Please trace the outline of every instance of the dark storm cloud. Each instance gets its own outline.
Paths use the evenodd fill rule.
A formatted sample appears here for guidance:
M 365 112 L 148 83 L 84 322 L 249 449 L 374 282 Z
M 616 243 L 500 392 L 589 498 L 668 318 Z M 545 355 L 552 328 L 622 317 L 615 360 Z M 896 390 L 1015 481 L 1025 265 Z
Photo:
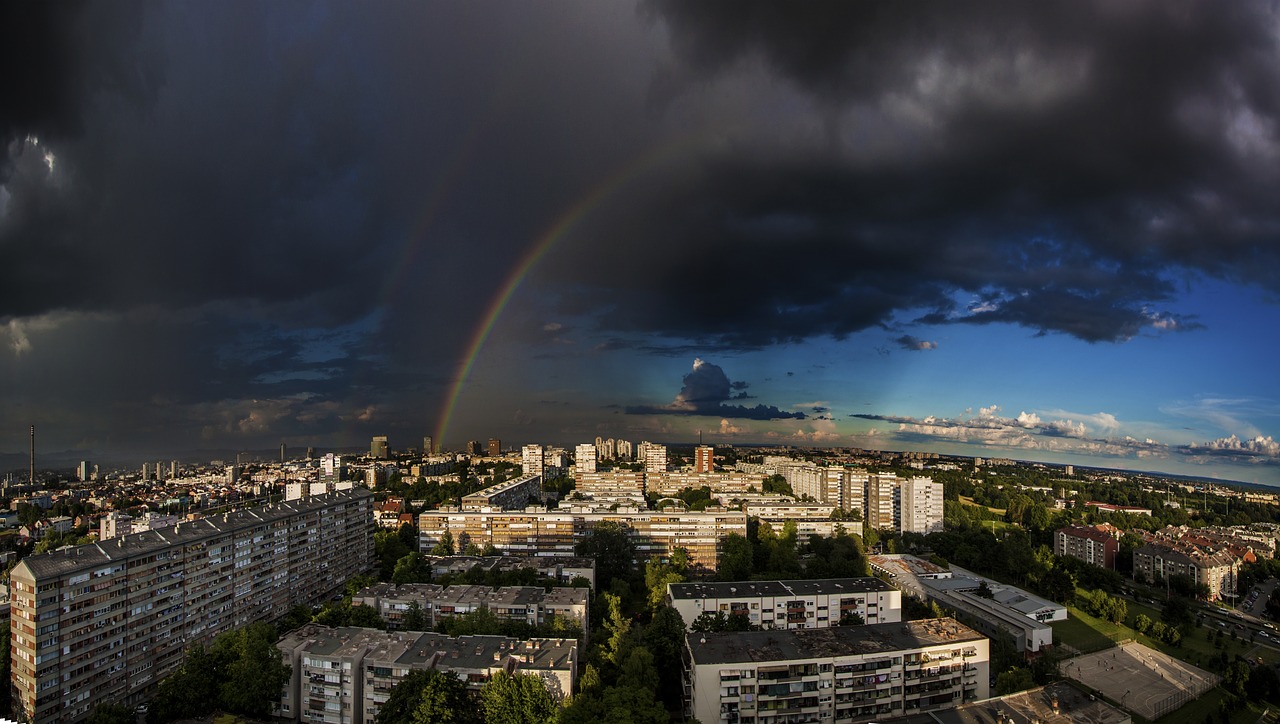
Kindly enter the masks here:
M 812 3 L 801 8 L 767 3 L 645 3 L 646 13 L 669 31 L 673 56 L 654 81 L 666 113 L 712 112 L 719 88 L 772 87 L 761 78 L 784 81 L 779 102 L 810 103 L 809 125 L 793 125 L 764 106 L 752 108 L 674 179 L 653 186 L 632 214 L 618 213 L 609 228 L 620 250 L 644 250 L 643 257 L 610 278 L 608 290 L 581 282 L 596 307 L 610 309 L 601 327 L 695 339 L 708 345 L 750 349 L 910 321 L 928 324 L 1008 323 L 1094 342 L 1122 342 L 1141 334 L 1196 330 L 1198 322 L 1176 310 L 1182 288 L 1202 276 L 1249 282 L 1280 293 L 1280 209 L 1273 203 L 1280 179 L 1280 70 L 1274 4 L 1114 2 L 1091 3 Z
M 323 3 L 255 5 L 85 3 L 6 3 L 0 17 L 0 56 L 9 70 L 0 84 L 0 333 L 10 364 L 32 365 L 44 350 L 69 349 L 71 329 L 124 346 L 130 315 L 163 308 L 150 333 L 155 358 L 190 352 L 201 363 L 150 379 L 124 353 L 94 357 L 103 392 L 79 407 L 78 426 L 127 430 L 138 411 L 132 402 L 112 409 L 109 393 L 146 396 L 150 385 L 163 386 L 177 416 L 209 417 L 211 434 L 281 436 L 332 406 L 328 431 L 429 431 L 449 377 L 498 289 L 535 239 L 584 188 L 635 147 L 638 130 L 627 88 L 644 88 L 644 70 L 625 56 L 642 48 L 632 8 L 581 7 L 571 12 L 510 5 L 497 22 L 489 10 L 441 4 L 362 7 Z M 268 424 L 226 425 L 219 408 L 287 398 Z M 17 374 L 0 381 L 0 399 L 56 399 L 57 391 L 23 387 Z M 315 359 L 316 339 L 331 342 L 339 361 Z M 544 327 L 535 336 L 561 341 Z
M 724 404 L 730 399 L 741 399 L 731 393 L 732 389 L 745 387 L 745 383 L 733 383 L 718 365 L 695 359 L 692 371 L 684 376 L 682 388 L 671 404 L 664 406 L 631 406 L 626 408 L 627 414 L 646 415 L 674 415 L 707 416 L 761 420 L 794 419 L 805 419 L 806 415 L 801 412 L 786 412 L 774 406 L 760 404 L 753 407 Z
M 0 183 L 6 181 L 11 171 L 10 156 L 20 149 L 15 143 L 28 136 L 57 141 L 80 134 L 83 127 L 81 106 L 84 94 L 107 90 L 135 100 L 152 92 L 158 79 L 139 63 L 139 56 L 147 51 L 136 43 L 142 6 L 135 2 L 114 3 L 109 7 L 72 0 L 65 2 L 7 2 L 0 9 L 0 67 L 8 70 L 0 76 L 0 173 Z

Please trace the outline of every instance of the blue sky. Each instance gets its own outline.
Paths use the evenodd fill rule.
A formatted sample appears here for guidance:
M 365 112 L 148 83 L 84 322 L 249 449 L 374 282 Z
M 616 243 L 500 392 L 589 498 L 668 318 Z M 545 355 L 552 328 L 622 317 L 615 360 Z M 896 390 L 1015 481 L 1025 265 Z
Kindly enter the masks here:
M 1274 375 L 1280 283 L 1280 23 L 1275 4 L 1050 3 L 807 4 L 805 12 L 766 3 L 378 4 L 39 4 L 7 11 L 0 62 L 30 70 L 0 87 L 0 453 L 23 450 L 27 425 L 38 425 L 42 445 L 96 458 L 163 455 L 171 451 L 359 446 L 378 433 L 407 448 L 441 429 L 450 448 L 470 439 L 571 444 L 601 434 L 640 440 L 807 444 L 912 449 L 1158 470 L 1280 484 L 1280 387 Z

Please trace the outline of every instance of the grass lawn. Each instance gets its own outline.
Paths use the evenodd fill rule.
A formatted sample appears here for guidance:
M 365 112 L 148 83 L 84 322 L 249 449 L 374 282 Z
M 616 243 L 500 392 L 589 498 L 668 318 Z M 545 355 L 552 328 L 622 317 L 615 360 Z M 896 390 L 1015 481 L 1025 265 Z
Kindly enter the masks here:
M 1089 653 L 1111 647 L 1116 640 L 1133 637 L 1132 632 L 1126 627 L 1116 625 L 1089 615 L 1072 606 L 1068 606 L 1069 618 L 1064 621 L 1050 622 L 1053 631 L 1055 642 L 1068 645 L 1082 653 Z
M 982 506 L 974 501 L 973 498 L 965 496 L 958 496 L 958 500 L 963 504 L 979 507 L 986 507 L 987 510 L 998 515 L 1005 515 L 1006 511 L 1005 509 L 999 509 L 990 507 Z

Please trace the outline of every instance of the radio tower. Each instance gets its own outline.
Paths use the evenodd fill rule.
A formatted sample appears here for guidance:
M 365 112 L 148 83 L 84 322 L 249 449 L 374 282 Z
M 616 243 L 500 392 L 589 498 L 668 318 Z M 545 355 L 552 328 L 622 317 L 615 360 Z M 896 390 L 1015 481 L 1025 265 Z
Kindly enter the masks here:
M 35 425 L 30 425 L 30 446 L 29 469 L 29 484 L 34 486 L 35 482 Z

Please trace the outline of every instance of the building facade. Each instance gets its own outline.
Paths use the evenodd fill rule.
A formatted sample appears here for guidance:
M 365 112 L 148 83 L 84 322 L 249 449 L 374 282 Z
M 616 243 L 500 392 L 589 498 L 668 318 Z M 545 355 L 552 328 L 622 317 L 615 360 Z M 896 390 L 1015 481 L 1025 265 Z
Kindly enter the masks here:
M 544 469 L 543 446 L 535 444 L 530 444 L 522 447 L 521 453 L 522 465 L 522 470 L 524 475 L 543 475 Z
M 1061 556 L 1069 556 L 1106 569 L 1115 570 L 1115 558 L 1119 548 L 1119 542 L 1116 536 L 1106 529 L 1115 530 L 1112 526 L 1103 523 L 1103 526 L 1091 526 L 1073 525 L 1056 530 L 1054 534 L 1054 554 Z
M 430 550 L 447 530 L 460 548 L 472 543 L 482 547 L 489 544 L 506 555 L 535 556 L 573 556 L 576 543 L 583 539 L 597 524 L 606 521 L 616 522 L 626 526 L 635 544 L 636 557 L 642 561 L 655 557 L 667 560 L 679 547 L 687 550 L 692 569 L 707 572 L 716 570 L 722 538 L 732 533 L 746 536 L 747 515 L 741 512 L 703 513 L 649 511 L 572 513 L 536 511 L 430 511 L 419 514 L 419 550 Z
M 1226 551 L 1206 552 L 1190 547 L 1180 549 L 1164 543 L 1149 543 L 1133 551 L 1133 574 L 1136 579 L 1140 578 L 1149 584 L 1155 583 L 1157 579 L 1166 581 L 1173 576 L 1186 576 L 1193 584 L 1206 586 L 1209 601 L 1235 596 L 1240 562 Z
M 598 449 L 595 445 L 589 444 L 581 444 L 576 446 L 575 451 L 575 465 L 574 467 L 575 477 L 585 474 L 595 473 L 597 468 L 597 461 Z
M 575 624 L 585 633 L 589 627 L 589 588 L 553 587 L 549 590 L 536 586 L 519 586 L 495 587 L 476 585 L 403 584 L 379 583 L 360 590 L 352 599 L 352 604 L 372 607 L 386 622 L 389 630 L 402 629 L 404 617 L 413 603 L 417 603 L 423 615 L 425 625 L 431 630 L 444 619 L 468 614 L 482 608 L 488 609 L 500 620 L 524 623 L 533 626 L 548 625 L 558 616 Z
M 714 471 L 714 447 L 699 445 L 694 450 L 693 472 L 698 473 L 708 473 Z
M 332 628 L 309 624 L 284 636 L 277 645 L 293 672 L 274 714 L 286 719 L 317 724 L 367 724 L 373 722 L 395 685 L 416 670 L 439 670 L 454 675 L 475 691 L 497 673 L 537 675 L 557 701 L 573 694 L 577 659 L 577 642 L 572 639 L 516 639 L 500 636 L 472 636 L 450 637 L 433 633 L 390 632 L 352 627 Z
M 503 482 L 464 496 L 461 501 L 463 510 L 491 510 L 522 509 L 532 501 L 540 502 L 542 495 L 542 474 L 527 474 L 520 477 Z
M 878 578 L 853 578 L 779 581 L 695 582 L 668 584 L 667 599 L 689 627 L 703 613 L 745 616 L 753 625 L 763 629 L 800 629 L 827 628 L 850 620 L 855 613 L 866 624 L 902 622 L 901 592 Z
M 686 713 L 705 724 L 763 724 L 767 722 L 865 722 L 947 709 L 989 697 L 990 655 L 988 638 L 954 620 L 944 618 L 899 623 L 806 630 L 688 634 L 685 655 Z
M 302 501 L 254 508 L 26 558 L 11 571 L 11 673 L 17 704 L 32 722 L 74 722 L 85 718 L 99 703 L 136 702 L 181 663 L 185 647 L 250 623 L 282 617 L 295 605 L 314 602 L 340 590 L 349 577 L 369 569 L 373 556 L 372 494 L 362 489 Z

